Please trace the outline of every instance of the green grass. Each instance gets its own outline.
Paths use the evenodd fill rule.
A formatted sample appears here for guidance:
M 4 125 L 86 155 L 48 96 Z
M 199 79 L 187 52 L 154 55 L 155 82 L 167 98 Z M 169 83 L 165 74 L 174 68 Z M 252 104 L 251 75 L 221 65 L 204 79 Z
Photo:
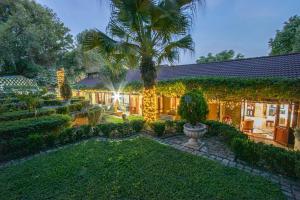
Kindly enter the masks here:
M 5 197 L 6 200 L 13 199 L 157 199 L 161 200 L 170 199 L 264 199 L 284 199 L 279 188 L 261 177 L 257 177 L 235 169 L 225 167 L 215 162 L 179 151 L 146 138 L 139 138 L 121 142 L 103 142 L 92 140 L 46 155 L 40 156 L 21 164 L 0 169 L 0 197 Z
M 108 123 L 122 123 L 124 122 L 122 118 L 120 117 L 115 116 L 111 115 L 105 115 L 105 121 Z M 143 120 L 143 117 L 141 116 L 130 115 L 126 118 L 130 121 L 135 120 Z

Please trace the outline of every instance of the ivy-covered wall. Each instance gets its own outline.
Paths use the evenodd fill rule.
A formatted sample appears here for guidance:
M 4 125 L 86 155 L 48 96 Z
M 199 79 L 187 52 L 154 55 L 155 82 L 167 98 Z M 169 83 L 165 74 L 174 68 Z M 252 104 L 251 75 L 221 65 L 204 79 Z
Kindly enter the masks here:
M 157 84 L 157 92 L 162 93 L 166 96 L 174 97 L 183 95 L 187 91 L 196 88 L 201 89 L 209 99 L 213 99 L 234 100 L 238 101 L 242 99 L 255 100 L 268 100 L 285 101 L 300 102 L 300 79 L 286 79 L 264 78 L 247 79 L 243 78 L 224 78 L 220 77 L 216 78 L 208 78 L 186 78 L 163 81 L 159 81 Z M 142 83 L 138 82 L 132 82 L 125 87 L 125 92 L 140 92 L 143 87 Z
M 157 82 L 157 93 L 161 93 L 166 96 L 171 97 L 182 96 L 185 92 L 195 88 L 200 89 L 203 91 L 208 99 L 213 99 L 230 100 L 239 101 L 243 99 L 254 100 L 269 100 L 283 102 L 300 102 L 300 79 L 288 79 L 266 78 L 249 78 L 207 77 L 205 78 L 184 78 Z M 143 85 L 141 82 L 131 82 L 124 87 L 123 92 L 138 93 L 142 93 Z M 92 89 L 97 89 L 105 91 L 106 89 L 102 87 L 96 87 Z

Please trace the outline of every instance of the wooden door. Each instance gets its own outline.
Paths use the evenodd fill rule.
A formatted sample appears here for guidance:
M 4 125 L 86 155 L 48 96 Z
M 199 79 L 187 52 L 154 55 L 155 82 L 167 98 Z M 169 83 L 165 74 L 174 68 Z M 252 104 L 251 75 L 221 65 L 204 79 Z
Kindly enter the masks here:
M 289 128 L 287 127 L 281 126 L 277 126 L 275 131 L 274 138 L 275 141 L 283 145 L 287 146 L 289 142 Z

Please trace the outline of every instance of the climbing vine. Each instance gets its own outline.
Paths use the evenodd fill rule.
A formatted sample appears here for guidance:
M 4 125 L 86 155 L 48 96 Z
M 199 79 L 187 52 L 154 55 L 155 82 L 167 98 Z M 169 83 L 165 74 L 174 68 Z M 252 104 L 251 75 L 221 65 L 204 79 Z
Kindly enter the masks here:
M 208 77 L 205 78 L 185 78 L 162 81 L 157 82 L 156 90 L 158 94 L 161 93 L 166 96 L 170 97 L 181 96 L 186 92 L 192 89 L 201 89 L 204 93 L 207 98 L 212 99 L 235 100 L 247 99 L 250 100 L 269 100 L 287 101 L 300 102 L 300 79 L 265 78 L 236 78 Z M 141 82 L 131 82 L 125 87 L 123 91 L 126 92 L 142 93 L 143 89 L 143 86 Z

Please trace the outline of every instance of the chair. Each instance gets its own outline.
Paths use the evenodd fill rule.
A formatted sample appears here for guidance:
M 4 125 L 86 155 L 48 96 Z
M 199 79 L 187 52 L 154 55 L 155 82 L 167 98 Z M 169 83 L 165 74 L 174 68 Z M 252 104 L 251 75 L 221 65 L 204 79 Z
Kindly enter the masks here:
M 253 129 L 254 121 L 252 120 L 246 120 L 244 121 L 243 122 L 242 131 L 244 132 L 248 132 L 253 133 Z

